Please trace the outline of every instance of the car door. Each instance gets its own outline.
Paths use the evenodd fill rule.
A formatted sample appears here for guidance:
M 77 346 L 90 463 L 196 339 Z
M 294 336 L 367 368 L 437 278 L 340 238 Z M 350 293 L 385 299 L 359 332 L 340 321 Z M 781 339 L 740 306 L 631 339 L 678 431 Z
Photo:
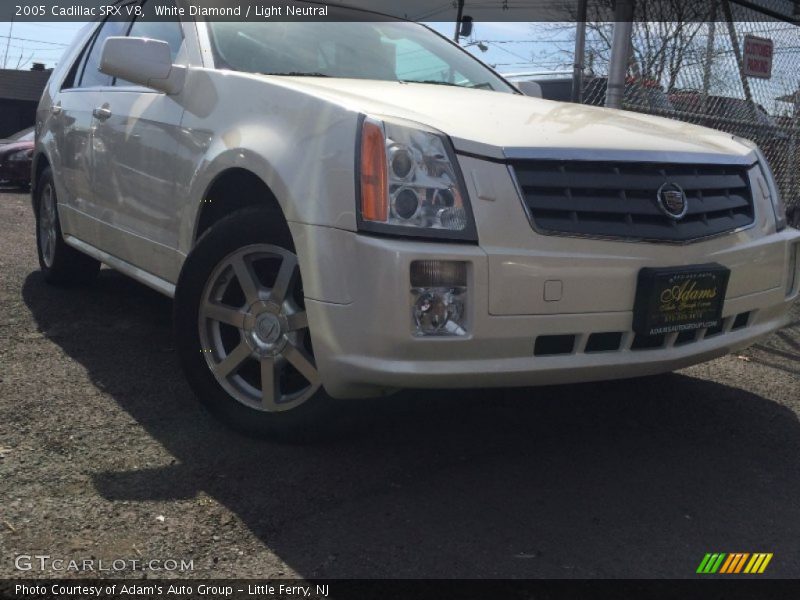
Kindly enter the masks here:
M 175 176 L 183 108 L 178 98 L 121 80 L 116 80 L 104 92 L 100 102 L 94 109 L 93 144 L 93 170 L 96 176 L 95 191 L 98 201 L 106 209 L 101 219 L 114 229 L 113 253 L 118 257 L 161 278 L 174 281 L 179 258 L 176 253 L 178 235 Z M 163 40 L 170 44 L 174 62 L 187 62 L 182 24 L 177 20 L 154 20 L 145 5 L 144 18 L 136 18 L 128 32 L 129 36 Z
M 110 85 L 111 79 L 98 72 L 99 49 L 107 37 L 126 33 L 129 24 L 122 21 L 109 20 L 98 24 L 88 39 L 63 83 L 50 109 L 49 126 L 56 140 L 57 153 L 53 158 L 53 165 L 56 170 L 64 233 L 72 234 L 94 245 L 98 241 L 99 229 L 97 221 L 101 214 L 94 192 L 94 173 L 92 168 L 93 134 L 93 109 L 99 103 L 104 85 Z

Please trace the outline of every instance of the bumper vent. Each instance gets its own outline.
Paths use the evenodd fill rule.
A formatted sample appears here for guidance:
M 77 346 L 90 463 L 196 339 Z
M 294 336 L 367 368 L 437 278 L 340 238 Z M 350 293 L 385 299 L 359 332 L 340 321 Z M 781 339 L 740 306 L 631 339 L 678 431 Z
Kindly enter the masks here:
M 631 332 L 575 333 L 576 334 L 547 335 L 537 337 L 534 346 L 534 356 L 549 357 L 563 355 L 606 352 L 617 352 L 658 350 L 683 346 L 744 329 L 749 326 L 755 311 L 749 311 L 724 318 L 718 327 L 703 329 L 689 330 L 673 334 L 641 335 Z M 587 340 L 584 346 L 581 339 Z
M 753 200 L 746 166 L 578 161 L 518 160 L 511 163 L 533 226 L 540 233 L 648 241 L 687 242 L 729 232 L 751 225 L 754 221 Z M 670 217 L 659 207 L 658 194 L 664 184 L 673 184 L 683 189 L 688 206 L 685 216 L 677 220 Z

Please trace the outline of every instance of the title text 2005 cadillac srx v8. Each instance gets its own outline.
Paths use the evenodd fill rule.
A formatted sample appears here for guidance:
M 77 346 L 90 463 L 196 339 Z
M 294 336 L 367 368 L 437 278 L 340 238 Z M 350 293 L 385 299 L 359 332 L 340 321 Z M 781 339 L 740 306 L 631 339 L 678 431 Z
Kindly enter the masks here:
M 55 71 L 38 108 L 33 195 L 41 266 L 48 282 L 65 284 L 89 280 L 106 264 L 173 298 L 176 341 L 184 371 L 198 397 L 227 422 L 254 433 L 284 433 L 306 429 L 344 398 L 380 396 L 401 388 L 528 386 L 640 376 L 669 371 L 724 355 L 782 327 L 798 294 L 800 233 L 786 226 L 783 206 L 765 158 L 753 144 L 713 130 L 641 114 L 546 101 L 526 96 L 472 56 L 423 25 L 340 9 L 338 22 L 239 22 L 111 20 L 89 24 Z

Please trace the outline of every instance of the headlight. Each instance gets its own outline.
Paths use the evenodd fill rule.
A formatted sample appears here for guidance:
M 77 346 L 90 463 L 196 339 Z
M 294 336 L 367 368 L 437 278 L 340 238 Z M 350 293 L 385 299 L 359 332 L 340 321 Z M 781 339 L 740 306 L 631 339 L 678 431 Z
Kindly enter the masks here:
M 361 230 L 398 235 L 477 241 L 475 225 L 460 171 L 450 141 L 441 133 L 416 124 L 403 124 L 366 117 L 361 127 L 357 169 L 359 174 L 358 223 Z
M 758 161 L 758 165 L 767 184 L 768 190 L 774 213 L 776 224 L 776 230 L 779 232 L 786 228 L 787 224 L 787 220 L 786 207 L 781 196 L 776 184 L 774 176 L 767 160 L 760 148 L 751 140 L 735 136 L 733 139 L 745 145 L 753 150 L 756 154 Z
M 13 153 L 9 155 L 8 160 L 11 162 L 22 162 L 30 160 L 32 157 L 32 150 L 22 150 Z

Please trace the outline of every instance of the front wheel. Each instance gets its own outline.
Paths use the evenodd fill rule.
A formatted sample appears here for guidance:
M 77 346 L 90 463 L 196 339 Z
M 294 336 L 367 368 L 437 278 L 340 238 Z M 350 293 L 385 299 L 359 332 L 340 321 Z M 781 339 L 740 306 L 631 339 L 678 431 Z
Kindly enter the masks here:
M 258 208 L 243 210 L 222 220 L 203 236 L 187 259 L 179 278 L 174 305 L 176 343 L 185 373 L 196 395 L 218 416 L 235 428 L 248 433 L 296 438 L 315 433 L 336 402 L 325 393 L 315 364 L 298 263 L 288 229 L 266 241 L 264 232 L 274 230 L 276 216 L 273 211 Z

